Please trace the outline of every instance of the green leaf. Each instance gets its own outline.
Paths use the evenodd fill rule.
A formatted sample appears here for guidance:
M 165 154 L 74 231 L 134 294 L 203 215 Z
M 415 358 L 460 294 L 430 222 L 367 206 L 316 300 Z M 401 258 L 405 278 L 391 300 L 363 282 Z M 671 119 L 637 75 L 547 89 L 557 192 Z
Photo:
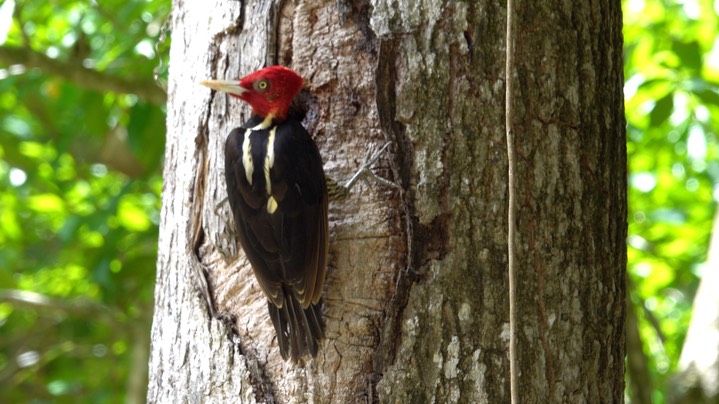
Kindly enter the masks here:
M 16 240 L 20 240 L 22 235 L 21 229 L 18 220 L 18 218 L 15 211 L 10 209 L 4 209 L 0 214 L 0 227 L 2 234 L 0 237 L 0 240 L 6 237 L 12 239 Z
M 697 41 L 692 41 L 686 42 L 674 39 L 672 42 L 672 49 L 679 57 L 681 61 L 682 67 L 692 70 L 696 74 L 700 73 L 702 66 L 702 53 L 700 45 Z
M 719 93 L 716 91 L 707 89 L 705 90 L 696 91 L 695 93 L 705 104 L 719 106 Z
M 656 102 L 650 114 L 650 126 L 655 127 L 659 126 L 665 122 L 669 117 L 673 111 L 674 101 L 674 96 L 673 92 L 670 92 Z
M 129 122 L 127 126 L 129 143 L 133 152 L 140 162 L 148 169 L 153 169 L 157 167 L 163 155 L 165 143 L 165 115 L 161 108 L 155 105 L 142 102 L 139 102 L 131 109 Z
M 649 90 L 658 85 L 661 85 L 669 83 L 669 82 L 666 78 L 662 77 L 660 78 L 654 78 L 646 80 L 643 81 L 638 87 L 638 89 L 642 89 Z

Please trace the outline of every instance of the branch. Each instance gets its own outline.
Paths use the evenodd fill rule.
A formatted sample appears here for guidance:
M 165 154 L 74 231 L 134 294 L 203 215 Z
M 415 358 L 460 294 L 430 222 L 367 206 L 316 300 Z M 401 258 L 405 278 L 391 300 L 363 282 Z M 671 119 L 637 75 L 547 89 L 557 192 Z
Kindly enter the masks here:
M 19 5 L 16 1 L 14 12 L 14 17 L 17 21 L 20 29 L 21 37 L 25 46 L 30 46 L 31 41 L 29 36 L 25 29 L 25 25 L 22 17 L 22 13 L 23 5 L 21 1 Z
M 94 316 L 93 318 L 102 317 L 106 318 L 111 322 L 117 322 L 117 316 L 112 310 L 105 306 L 88 300 L 74 299 L 64 299 L 51 297 L 46 295 L 34 292 L 14 289 L 0 289 L 0 302 L 5 302 L 36 309 L 41 309 L 63 313 L 87 317 Z
M 44 54 L 27 48 L 0 46 L 0 62 L 8 65 L 21 64 L 29 68 L 36 68 L 47 74 L 57 76 L 72 82 L 79 86 L 92 90 L 103 92 L 128 93 L 133 94 L 149 102 L 162 105 L 166 104 L 167 94 L 151 80 L 134 80 L 101 73 L 97 70 L 89 69 L 78 63 L 73 63 L 51 58 Z

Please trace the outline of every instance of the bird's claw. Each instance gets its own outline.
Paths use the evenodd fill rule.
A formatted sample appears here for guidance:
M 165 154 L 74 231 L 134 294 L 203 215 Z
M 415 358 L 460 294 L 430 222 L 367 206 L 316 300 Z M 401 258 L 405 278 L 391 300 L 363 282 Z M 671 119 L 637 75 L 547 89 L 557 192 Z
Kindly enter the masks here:
M 225 196 L 220 202 L 215 205 L 214 212 L 217 216 L 220 216 L 220 212 L 219 212 L 223 205 L 229 201 L 229 197 Z
M 343 186 L 343 187 L 349 191 L 360 178 L 367 182 L 367 176 L 370 176 L 380 183 L 384 185 L 396 188 L 400 188 L 399 185 L 376 174 L 369 167 L 376 162 L 386 150 L 390 146 L 391 142 L 387 142 L 382 146 L 378 152 L 373 155 L 368 155 L 361 167 Z

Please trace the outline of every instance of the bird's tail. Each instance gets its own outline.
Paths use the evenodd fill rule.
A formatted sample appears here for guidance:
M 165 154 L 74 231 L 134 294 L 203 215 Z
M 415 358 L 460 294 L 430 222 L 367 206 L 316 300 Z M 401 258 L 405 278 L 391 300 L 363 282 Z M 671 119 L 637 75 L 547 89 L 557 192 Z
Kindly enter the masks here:
M 319 341 L 323 336 L 323 328 L 321 310 L 321 302 L 309 306 L 305 309 L 291 294 L 285 293 L 284 305 L 280 308 L 268 300 L 269 313 L 277 335 L 281 356 L 286 360 L 290 357 L 294 363 L 301 357 L 309 354 L 313 357 L 317 355 Z

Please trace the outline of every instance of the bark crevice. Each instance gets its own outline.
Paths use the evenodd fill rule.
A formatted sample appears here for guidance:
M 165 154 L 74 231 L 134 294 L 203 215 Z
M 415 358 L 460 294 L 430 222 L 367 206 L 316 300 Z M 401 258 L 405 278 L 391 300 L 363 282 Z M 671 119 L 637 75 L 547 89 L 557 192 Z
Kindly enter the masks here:
M 406 254 L 404 268 L 397 275 L 395 292 L 384 312 L 384 324 L 381 332 L 380 341 L 373 362 L 373 376 L 371 380 L 372 403 L 378 400 L 376 385 L 381 379 L 386 367 L 394 362 L 401 337 L 401 321 L 404 310 L 408 302 L 412 284 L 417 281 L 417 254 L 413 247 L 418 240 L 414 230 L 418 224 L 416 216 L 410 181 L 413 163 L 413 152 L 411 141 L 406 135 L 404 125 L 395 120 L 396 106 L 396 44 L 395 39 L 384 37 L 379 39 L 379 53 L 375 79 L 377 108 L 380 124 L 387 139 L 396 146 L 390 166 L 394 178 L 398 179 L 402 190 L 401 195 L 403 211 L 401 218 L 404 224 L 403 238 L 406 244 Z

